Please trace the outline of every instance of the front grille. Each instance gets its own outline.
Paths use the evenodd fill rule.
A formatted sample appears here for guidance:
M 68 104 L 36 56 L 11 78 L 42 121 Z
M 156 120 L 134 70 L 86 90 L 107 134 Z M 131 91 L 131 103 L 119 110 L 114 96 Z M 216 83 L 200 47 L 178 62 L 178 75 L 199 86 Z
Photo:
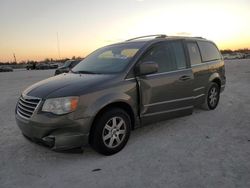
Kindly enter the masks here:
M 29 118 L 28 119 L 33 115 L 33 113 L 38 105 L 40 101 L 40 99 L 38 98 L 28 96 L 24 97 L 22 95 L 19 99 L 17 107 L 17 113 L 21 116 L 25 118 Z

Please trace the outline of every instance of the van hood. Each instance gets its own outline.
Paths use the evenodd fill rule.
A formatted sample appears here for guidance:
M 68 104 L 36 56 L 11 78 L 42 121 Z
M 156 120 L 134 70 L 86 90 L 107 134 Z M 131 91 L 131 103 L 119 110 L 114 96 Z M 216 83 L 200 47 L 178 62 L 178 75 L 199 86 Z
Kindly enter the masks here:
M 112 75 L 96 74 L 79 74 L 69 73 L 67 74 L 63 74 L 46 79 L 36 83 L 32 85 L 25 90 L 23 91 L 22 95 L 26 96 L 24 95 L 32 96 L 44 99 L 49 98 L 61 97 L 70 96 L 80 96 L 80 95 L 96 88 L 97 87 L 101 86 L 109 80 L 114 80 L 112 79 L 116 76 Z

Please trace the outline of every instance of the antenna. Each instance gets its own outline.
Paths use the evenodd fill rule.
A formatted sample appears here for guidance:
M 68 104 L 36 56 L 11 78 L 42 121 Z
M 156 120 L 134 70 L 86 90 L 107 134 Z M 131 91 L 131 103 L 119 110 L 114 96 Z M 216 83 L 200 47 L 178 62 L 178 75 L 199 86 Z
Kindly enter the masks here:
M 57 31 L 57 44 L 58 56 L 60 60 L 61 58 L 60 49 L 59 36 Z

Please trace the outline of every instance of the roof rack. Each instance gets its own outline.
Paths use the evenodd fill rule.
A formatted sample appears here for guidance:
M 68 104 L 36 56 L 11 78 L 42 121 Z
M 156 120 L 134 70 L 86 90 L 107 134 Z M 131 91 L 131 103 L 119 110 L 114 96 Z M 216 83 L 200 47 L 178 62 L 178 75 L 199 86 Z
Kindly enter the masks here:
M 205 39 L 205 38 L 198 36 L 199 37 L 195 37 L 193 38 Z
M 150 35 L 142 36 L 130 39 L 126 40 L 127 41 L 131 41 L 143 38 L 153 37 L 158 38 L 165 38 L 168 36 L 164 34 L 158 34 L 156 35 Z

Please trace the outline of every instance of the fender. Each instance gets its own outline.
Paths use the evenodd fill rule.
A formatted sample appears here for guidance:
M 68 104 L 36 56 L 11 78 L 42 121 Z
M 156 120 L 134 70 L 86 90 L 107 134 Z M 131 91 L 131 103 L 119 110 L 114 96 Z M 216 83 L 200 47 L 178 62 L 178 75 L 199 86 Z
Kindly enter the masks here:
M 209 89 L 208 87 L 210 82 L 211 83 L 213 80 L 217 79 L 220 80 L 221 83 L 221 78 L 219 74 L 219 73 L 216 72 L 211 75 L 210 76 L 208 82 L 206 86 L 206 92 L 208 92 L 208 88 Z
M 218 79 L 221 81 L 221 77 L 220 77 L 219 73 L 216 72 L 214 73 L 211 75 L 210 74 L 209 81 L 210 82 L 211 82 L 215 79 L 217 78 Z
M 133 100 L 137 98 L 135 98 L 125 93 L 124 93 L 114 92 L 116 93 L 111 93 L 104 95 L 99 98 L 90 106 L 85 111 L 85 117 L 87 116 L 91 118 L 93 120 L 94 118 L 97 114 L 100 111 L 105 107 L 108 105 L 113 104 L 111 103 L 122 102 L 127 104 L 132 108 L 135 115 L 135 113 L 137 108 L 137 104 L 136 101 Z

